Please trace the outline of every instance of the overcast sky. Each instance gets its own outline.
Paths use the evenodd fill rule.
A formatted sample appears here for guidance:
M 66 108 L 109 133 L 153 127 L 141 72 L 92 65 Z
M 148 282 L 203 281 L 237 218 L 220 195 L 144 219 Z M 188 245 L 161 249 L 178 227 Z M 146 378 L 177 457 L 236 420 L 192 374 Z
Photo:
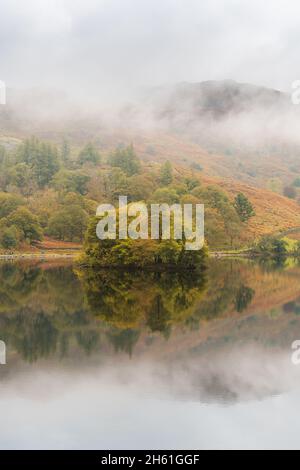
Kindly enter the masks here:
M 131 97 L 137 88 L 186 81 L 197 81 L 228 78 L 289 90 L 292 81 L 300 78 L 300 27 L 300 5 L 298 0 L 185 0 L 23 0 L 0 0 L 0 79 L 5 81 L 9 87 L 28 87 L 35 86 L 68 89 L 73 93 L 77 91 L 81 96 L 94 94 L 102 98 Z

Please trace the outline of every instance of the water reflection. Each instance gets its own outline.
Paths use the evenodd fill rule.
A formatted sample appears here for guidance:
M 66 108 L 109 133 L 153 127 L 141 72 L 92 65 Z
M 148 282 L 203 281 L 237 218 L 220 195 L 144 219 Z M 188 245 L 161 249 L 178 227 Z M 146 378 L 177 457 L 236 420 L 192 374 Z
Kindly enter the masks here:
M 0 327 L 1 339 L 5 341 L 10 352 L 15 351 L 25 360 L 31 362 L 54 356 L 63 359 L 76 351 L 86 356 L 101 350 L 108 354 L 109 346 L 116 351 L 139 354 L 146 349 L 155 351 L 160 347 L 166 348 L 166 342 L 173 349 L 181 334 L 189 338 L 192 347 L 211 348 L 211 344 L 238 340 L 246 329 L 248 334 L 247 339 L 265 344 L 282 344 L 284 334 L 292 340 L 292 332 L 298 321 L 300 297 L 299 280 L 300 273 L 299 266 L 293 262 L 285 261 L 286 265 L 264 261 L 259 262 L 226 260 L 210 262 L 208 269 L 197 275 L 166 273 L 143 273 L 108 271 L 80 270 L 67 263 L 1 263 L 0 268 Z M 265 326 L 260 332 L 257 326 L 267 319 L 272 323 L 272 336 Z M 223 319 L 231 320 L 231 328 L 227 330 Z M 276 333 L 276 324 L 280 327 L 281 336 Z
M 0 268 L 0 338 L 7 343 L 7 365 L 0 367 L 0 413 L 6 425 L 0 436 L 0 448 L 182 448 L 196 448 L 254 446 L 274 447 L 278 441 L 282 447 L 295 446 L 297 431 L 291 420 L 299 407 L 297 397 L 300 390 L 300 369 L 291 364 L 291 343 L 300 337 L 300 266 L 295 260 L 286 260 L 282 263 L 266 261 L 232 260 L 210 260 L 207 269 L 195 277 L 163 273 L 158 274 L 79 270 L 67 263 L 1 263 Z M 281 402 L 280 421 L 286 429 L 282 434 L 276 420 L 279 398 Z M 293 430 L 288 439 L 284 438 L 290 426 Z M 261 430 L 267 428 L 271 435 L 262 435 Z

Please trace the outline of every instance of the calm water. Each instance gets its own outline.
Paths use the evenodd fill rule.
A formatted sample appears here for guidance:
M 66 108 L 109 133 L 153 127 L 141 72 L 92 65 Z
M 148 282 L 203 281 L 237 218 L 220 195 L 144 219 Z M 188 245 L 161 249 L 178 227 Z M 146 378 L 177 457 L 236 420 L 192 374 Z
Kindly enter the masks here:
M 66 262 L 38 263 L 0 263 L 0 338 L 7 344 L 7 365 L 0 366 L 0 448 L 26 448 L 92 449 L 136 448 L 300 448 L 300 424 L 297 418 L 300 411 L 300 367 L 291 364 L 291 343 L 300 336 L 300 265 L 290 260 L 285 263 L 221 260 L 210 262 L 208 269 L 198 276 L 188 276 L 94 272 L 79 271 Z

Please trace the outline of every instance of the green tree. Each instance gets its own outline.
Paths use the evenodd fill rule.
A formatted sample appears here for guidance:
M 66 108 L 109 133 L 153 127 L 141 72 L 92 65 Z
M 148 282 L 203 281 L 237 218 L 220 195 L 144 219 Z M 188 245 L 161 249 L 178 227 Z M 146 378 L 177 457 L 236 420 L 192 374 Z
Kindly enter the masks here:
M 247 286 L 243 285 L 242 284 L 236 295 L 235 302 L 235 306 L 236 310 L 238 313 L 242 313 L 251 303 L 255 294 L 255 291 L 251 288 Z
M 21 197 L 13 194 L 4 193 L 0 193 L 0 219 L 8 216 L 13 212 L 20 206 L 24 204 L 24 203 Z
M 205 231 L 209 243 L 216 245 L 216 243 L 231 247 L 231 249 L 234 245 L 238 246 L 242 226 L 240 218 L 230 200 L 227 194 L 216 186 L 211 185 L 207 187 L 197 187 L 192 190 L 192 195 L 198 199 L 201 203 L 205 204 L 206 211 L 205 218 L 206 218 Z
M 105 177 L 104 183 L 105 191 L 106 195 L 113 201 L 118 200 L 119 195 L 127 195 L 129 189 L 128 178 L 124 171 L 117 167 L 111 170 Z
M 127 176 L 131 176 L 140 172 L 141 167 L 141 163 L 134 150 L 133 145 L 131 145 L 123 149 L 116 149 L 110 157 L 109 164 L 114 167 L 120 167 Z
M 64 138 L 61 145 L 60 153 L 61 159 L 64 164 L 66 164 L 68 163 L 70 159 L 71 151 L 69 141 L 65 138 Z
M 200 182 L 197 178 L 191 177 L 187 178 L 185 178 L 185 183 L 189 192 L 200 186 Z
M 280 255 L 285 254 L 288 252 L 288 245 L 286 241 L 281 239 L 275 239 L 274 238 L 272 247 L 273 249 L 272 251 L 276 254 Z
M 169 311 L 165 308 L 162 295 L 160 294 L 155 296 L 150 307 L 150 309 L 147 320 L 147 325 L 152 332 L 158 332 L 165 333 L 169 332 L 170 328 L 170 324 L 172 320 L 172 317 Z
M 100 163 L 101 159 L 100 155 L 98 151 L 92 143 L 88 143 L 81 151 L 79 154 L 78 161 L 80 165 L 82 165 L 86 163 L 90 163 L 91 164 L 96 165 Z
M 251 203 L 247 197 L 243 193 L 239 193 L 236 197 L 235 199 L 234 206 L 242 222 L 246 222 L 252 217 L 255 215 L 254 209 Z
M 81 171 L 76 170 L 72 171 L 68 170 L 60 170 L 54 177 L 52 181 L 54 188 L 60 191 L 69 192 L 76 192 L 82 195 L 86 195 L 88 191 L 87 186 L 91 178 L 86 174 Z
M 10 183 L 18 187 L 24 196 L 29 196 L 33 193 L 36 188 L 36 185 L 34 181 L 34 177 L 33 172 L 29 165 L 25 163 L 20 163 L 11 168 L 9 175 Z
M 47 234 L 57 239 L 67 241 L 82 241 L 87 225 L 88 218 L 88 214 L 80 206 L 76 205 L 71 205 L 58 211 L 51 216 L 47 229 Z
M 6 148 L 2 145 L 0 145 L 0 165 L 3 165 L 5 161 L 6 157 Z
M 219 210 L 225 205 L 229 205 L 230 201 L 228 196 L 225 192 L 221 190 L 216 186 L 211 185 L 204 188 L 200 187 L 196 187 L 196 188 L 192 190 L 192 195 L 198 198 L 200 202 L 204 204 L 208 207 L 213 208 Z
M 59 169 L 57 150 L 54 146 L 48 143 L 42 142 L 35 138 L 27 139 L 18 149 L 17 154 L 17 161 L 20 163 L 25 163 L 32 169 L 34 178 L 38 186 L 41 188 L 45 187 L 51 180 L 53 176 Z
M 179 203 L 180 199 L 179 195 L 178 194 L 175 190 L 176 189 L 162 188 L 158 188 L 154 193 L 152 199 L 153 202 L 162 204 L 164 203 L 169 204 L 171 205 L 175 203 Z
M 85 247 L 86 262 L 92 266 L 117 266 L 138 267 L 142 269 L 146 267 L 154 268 L 157 266 L 169 268 L 174 267 L 180 271 L 189 270 L 196 270 L 202 267 L 207 254 L 207 250 L 206 246 L 200 250 L 186 250 L 185 247 L 186 240 L 165 240 L 139 239 L 135 240 L 129 239 L 124 240 L 112 239 L 98 240 L 96 232 L 96 228 L 100 219 L 97 216 L 90 219 L 85 238 L 84 249 Z
M 196 162 L 192 162 L 190 166 L 191 166 L 191 168 L 197 171 L 203 171 L 203 167 L 198 163 Z
M 241 221 L 231 204 L 225 204 L 220 208 L 220 212 L 222 216 L 223 220 L 225 233 L 229 239 L 230 241 L 230 247 L 232 248 L 234 245 L 235 240 L 237 240 L 240 234 L 241 230 Z
M 297 188 L 300 188 L 300 177 L 298 177 L 294 180 L 293 185 L 294 186 Z
M 168 161 L 166 161 L 162 166 L 160 170 L 160 181 L 163 186 L 167 186 L 171 184 L 173 180 L 173 169 L 171 163 Z
M 36 216 L 31 213 L 26 207 L 20 207 L 14 211 L 7 219 L 9 224 L 15 226 L 19 230 L 22 239 L 27 241 L 31 243 L 35 241 L 41 240 L 42 236 L 42 232 L 41 227 Z
M 288 251 L 288 246 L 286 241 L 284 240 L 269 236 L 264 236 L 259 242 L 257 246 L 258 249 L 261 253 L 266 254 L 285 255 Z
M 291 199 L 295 199 L 297 195 L 297 191 L 296 191 L 295 187 L 291 186 L 285 186 L 283 192 L 284 196 Z
M 0 242 L 1 246 L 5 249 L 12 249 L 17 247 L 19 241 L 18 236 L 18 231 L 16 227 L 14 226 L 10 226 L 12 227 L 7 227 L 3 229 L 0 229 Z

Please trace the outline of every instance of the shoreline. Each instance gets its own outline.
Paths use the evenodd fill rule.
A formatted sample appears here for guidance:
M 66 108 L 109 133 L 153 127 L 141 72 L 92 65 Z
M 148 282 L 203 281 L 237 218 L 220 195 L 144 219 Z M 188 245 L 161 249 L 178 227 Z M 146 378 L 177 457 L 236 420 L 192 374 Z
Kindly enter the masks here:
M 64 259 L 74 259 L 79 256 L 83 252 L 79 251 L 75 251 L 63 252 L 47 252 L 43 253 L 39 252 L 25 252 L 23 253 L 19 252 L 8 254 L 0 254 L 0 260 L 17 260 L 21 259 L 34 260 L 41 260 Z M 252 259 L 260 257 L 266 257 L 261 254 L 248 252 L 233 253 L 227 252 L 209 252 L 208 258 L 220 259 L 227 258 L 245 258 Z M 287 254 L 282 254 L 281 257 L 294 257 L 299 255 L 297 255 L 291 253 Z M 267 256 L 269 259 L 275 256 Z
M 27 253 L 23 253 L 1 254 L 0 255 L 0 260 L 13 260 L 22 259 L 35 260 L 56 259 L 69 259 L 67 258 L 74 259 L 77 255 L 78 257 L 78 252 L 58 253 Z
M 63 252 L 56 252 L 17 252 L 9 254 L 4 253 L 0 254 L 0 260 L 13 259 L 51 259 L 70 258 L 74 258 L 81 254 L 81 251 L 72 251 L 61 253 Z M 254 256 L 249 253 L 237 253 L 215 252 L 210 252 L 208 256 L 214 258 L 237 257 L 249 257 Z

